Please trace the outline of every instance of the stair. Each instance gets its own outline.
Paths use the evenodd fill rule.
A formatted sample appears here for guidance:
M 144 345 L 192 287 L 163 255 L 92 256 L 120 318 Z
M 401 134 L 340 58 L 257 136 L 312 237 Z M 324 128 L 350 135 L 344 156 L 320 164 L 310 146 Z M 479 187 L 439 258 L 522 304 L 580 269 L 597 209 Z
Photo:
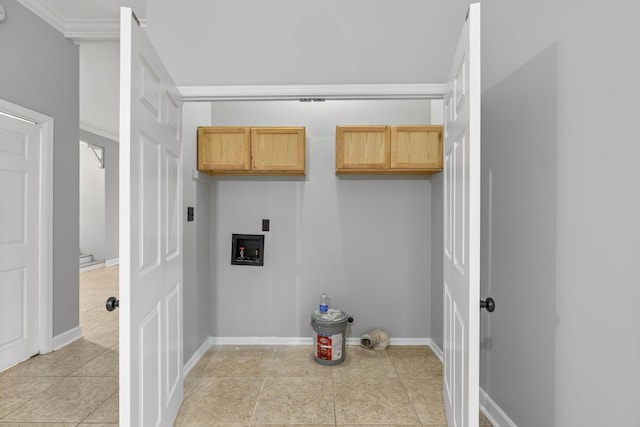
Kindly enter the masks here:
M 87 255 L 83 254 L 80 254 L 79 259 L 79 272 L 85 272 L 100 268 L 104 268 L 105 264 L 104 260 L 95 260 L 92 254 Z

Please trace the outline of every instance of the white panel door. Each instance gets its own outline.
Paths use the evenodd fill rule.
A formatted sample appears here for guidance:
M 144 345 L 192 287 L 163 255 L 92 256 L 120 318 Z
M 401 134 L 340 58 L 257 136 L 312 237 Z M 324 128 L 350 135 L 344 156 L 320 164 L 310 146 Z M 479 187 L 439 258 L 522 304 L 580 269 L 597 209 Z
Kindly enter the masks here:
M 178 91 L 161 61 L 129 8 L 121 8 L 120 135 L 120 401 L 120 424 L 124 426 L 169 426 L 173 424 L 183 398 L 182 305 L 182 178 L 181 165 L 182 155 L 181 134 L 182 104 Z
M 38 125 L 10 116 L 0 115 L 0 313 L 2 317 L 0 324 L 0 371 L 24 360 L 38 353 L 38 327 L 39 317 L 38 302 L 39 270 L 39 248 L 40 242 L 39 215 L 40 131 Z
M 480 4 L 470 5 L 449 76 L 448 91 L 445 101 L 444 206 L 444 399 L 449 426 L 459 427 L 477 426 L 479 421 L 479 326 L 480 210 Z

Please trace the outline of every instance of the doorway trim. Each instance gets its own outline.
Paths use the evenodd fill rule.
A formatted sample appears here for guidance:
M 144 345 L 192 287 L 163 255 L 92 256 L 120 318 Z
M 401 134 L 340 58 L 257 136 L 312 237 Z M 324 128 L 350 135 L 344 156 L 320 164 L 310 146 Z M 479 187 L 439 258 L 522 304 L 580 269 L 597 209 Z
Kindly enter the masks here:
M 304 100 L 365 99 L 442 99 L 447 91 L 446 84 L 345 84 L 343 85 L 260 85 L 216 86 L 182 86 L 178 88 L 185 102 L 200 101 L 245 100 Z
M 39 220 L 40 236 L 39 255 L 38 310 L 39 314 L 38 325 L 38 349 L 41 354 L 52 352 L 53 332 L 52 316 L 53 308 L 53 295 L 52 291 L 53 279 L 53 214 L 52 210 L 53 204 L 53 152 L 54 130 L 54 118 L 10 102 L 0 98 L 0 112 L 8 114 L 35 123 L 39 128 L 40 168 L 39 187 Z

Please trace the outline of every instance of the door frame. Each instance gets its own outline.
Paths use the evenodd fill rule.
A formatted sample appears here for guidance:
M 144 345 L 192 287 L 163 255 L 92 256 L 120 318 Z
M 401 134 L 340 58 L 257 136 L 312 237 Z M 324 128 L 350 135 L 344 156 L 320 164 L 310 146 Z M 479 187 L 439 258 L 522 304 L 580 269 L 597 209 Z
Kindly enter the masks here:
M 40 232 L 39 258 L 38 267 L 39 272 L 38 291 L 38 347 L 39 353 L 44 354 L 52 351 L 53 335 L 53 294 L 52 290 L 53 282 L 53 154 L 54 128 L 54 119 L 48 116 L 2 99 L 0 99 L 0 112 L 34 123 L 39 127 L 39 147 L 40 151 L 39 184 L 39 212 L 38 217 Z
M 355 84 L 333 85 L 258 85 L 236 86 L 178 86 L 183 102 L 212 101 L 231 101 L 248 100 L 252 101 L 267 100 L 279 100 L 320 99 L 330 100 L 353 99 L 359 100 L 376 99 L 444 99 L 447 92 L 446 82 L 441 84 Z

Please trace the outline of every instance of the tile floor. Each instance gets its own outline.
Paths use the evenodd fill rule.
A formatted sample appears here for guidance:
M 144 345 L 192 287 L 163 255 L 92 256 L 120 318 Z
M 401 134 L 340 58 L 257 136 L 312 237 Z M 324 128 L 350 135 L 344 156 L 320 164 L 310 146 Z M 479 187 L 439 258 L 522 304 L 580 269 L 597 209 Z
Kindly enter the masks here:
M 306 346 L 218 346 L 210 349 L 185 378 L 185 398 L 176 421 L 175 426 L 248 425 L 383 425 L 446 426 L 442 397 L 442 365 L 428 347 L 390 347 L 385 351 L 366 350 L 356 346 L 348 346 L 344 363 L 334 366 L 323 366 L 314 362 L 311 349 Z M 50 354 L 38 356 L 0 373 L 0 426 L 26 427 L 89 426 L 118 426 L 118 312 L 108 313 L 103 304 L 110 295 L 117 295 L 117 266 L 81 273 L 80 318 L 84 338 Z M 480 424 L 486 427 L 492 425 L 481 415 Z
M 62 426 L 118 426 L 118 312 L 106 312 L 105 301 L 109 296 L 118 294 L 118 267 L 114 266 L 80 274 L 80 322 L 84 337 L 57 351 L 44 355 L 39 355 L 0 373 L 0 426 L 24 427 L 29 426 L 57 427 Z

